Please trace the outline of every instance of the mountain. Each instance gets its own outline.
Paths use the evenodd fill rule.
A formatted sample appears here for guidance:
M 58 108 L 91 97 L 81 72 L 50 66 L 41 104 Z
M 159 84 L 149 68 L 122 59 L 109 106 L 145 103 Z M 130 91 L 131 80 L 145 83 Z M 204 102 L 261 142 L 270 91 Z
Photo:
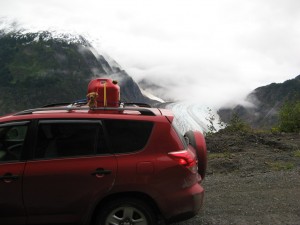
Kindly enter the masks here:
M 154 100 L 156 97 L 159 102 L 163 102 L 167 101 L 168 102 L 173 102 L 177 100 L 171 98 L 165 93 L 168 93 L 170 87 L 167 87 L 162 85 L 158 82 L 156 82 L 151 79 L 147 78 L 143 78 L 143 79 L 137 81 L 139 86 L 140 87 L 146 92 L 150 95 L 155 95 Z
M 121 101 L 128 102 L 142 102 L 150 104 L 156 102 L 143 95 L 135 81 L 111 59 L 107 60 L 104 56 L 99 54 L 85 38 L 68 34 L 58 34 L 44 31 L 35 33 L 18 30 L 9 31 L 2 29 L 0 35 L 0 115 L 16 111 L 34 107 L 39 107 L 47 104 L 63 102 L 71 102 L 75 100 L 85 98 L 87 90 L 87 86 L 90 80 L 97 77 L 105 77 L 115 79 L 118 81 L 121 88 Z
M 242 105 L 237 105 L 233 108 L 229 108 L 223 107 L 218 112 L 222 121 L 227 122 L 230 120 L 233 114 L 237 114 L 241 119 L 248 123 L 255 128 L 270 128 L 278 123 L 278 113 L 281 107 L 287 102 L 300 101 L 300 75 L 299 75 L 293 79 L 288 80 L 282 83 L 272 83 L 268 85 L 257 88 L 246 97 L 246 101 L 248 106 Z

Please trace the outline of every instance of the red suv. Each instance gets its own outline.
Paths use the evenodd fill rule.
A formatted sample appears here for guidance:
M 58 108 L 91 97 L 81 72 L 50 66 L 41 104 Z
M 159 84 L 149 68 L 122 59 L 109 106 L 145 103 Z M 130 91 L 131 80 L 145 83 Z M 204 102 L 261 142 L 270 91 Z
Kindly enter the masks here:
M 206 149 L 204 139 L 200 132 L 187 132 L 185 137 L 178 133 L 174 124 L 174 117 L 171 112 L 163 109 L 133 106 L 92 108 L 76 104 L 72 105 L 47 107 L 23 111 L 12 115 L 0 117 L 0 224 L 56 224 L 60 223 L 110 225 L 149 225 L 162 224 L 187 219 L 198 213 L 203 201 L 204 191 L 200 184 L 204 177 L 206 165 Z

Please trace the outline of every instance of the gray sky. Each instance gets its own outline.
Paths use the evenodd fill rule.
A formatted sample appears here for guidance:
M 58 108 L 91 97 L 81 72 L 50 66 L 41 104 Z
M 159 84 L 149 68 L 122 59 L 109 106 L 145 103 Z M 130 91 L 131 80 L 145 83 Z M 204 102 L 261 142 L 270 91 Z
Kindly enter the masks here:
M 221 105 L 233 100 L 239 100 L 246 94 L 259 86 L 294 78 L 300 73 L 300 0 L 105 0 L 12 0 L 1 0 L 0 17 L 16 19 L 27 28 L 39 30 L 46 29 L 82 33 L 93 41 L 95 47 L 101 52 L 105 52 L 118 62 L 134 79 L 138 80 L 145 77 L 164 86 L 172 86 L 171 90 L 167 94 L 171 97 L 184 100 L 191 99 L 200 103 L 216 105 Z

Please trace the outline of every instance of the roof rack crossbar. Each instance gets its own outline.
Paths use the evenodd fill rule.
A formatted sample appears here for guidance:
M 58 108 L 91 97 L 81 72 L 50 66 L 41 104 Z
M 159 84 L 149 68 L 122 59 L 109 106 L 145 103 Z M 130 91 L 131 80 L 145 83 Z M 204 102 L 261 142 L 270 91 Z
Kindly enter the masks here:
M 38 108 L 30 109 L 26 110 L 15 113 L 14 116 L 22 115 L 31 114 L 35 112 L 42 111 L 47 111 L 64 110 L 71 111 L 77 109 L 77 110 L 79 109 L 80 111 L 80 108 L 70 107 L 40 107 L 42 108 Z M 82 108 L 82 110 L 86 109 L 88 108 Z
M 79 106 L 86 105 L 88 101 L 85 99 L 79 99 L 81 100 L 77 100 L 72 102 L 62 102 L 51 104 L 45 105 L 40 108 L 43 108 L 52 107 L 65 106 L 67 107 L 68 105 Z
M 137 111 L 141 113 L 141 115 L 146 115 L 153 116 L 157 115 L 152 111 L 150 109 L 137 107 L 120 107 L 116 108 L 112 107 L 99 107 L 95 108 L 90 108 L 90 110 L 95 111 L 99 111 L 97 110 L 102 111 L 100 110 L 107 111 L 121 111 L 119 112 L 128 111 Z
M 151 105 L 147 104 L 148 103 L 144 103 L 130 102 L 124 102 L 124 104 L 123 102 L 124 106 L 134 106 L 135 105 L 141 107 L 151 108 Z
M 67 102 L 63 102 L 61 103 L 57 103 L 45 105 L 44 104 L 41 108 L 56 107 L 60 106 L 64 106 L 72 104 L 73 103 Z
M 101 111 L 117 111 L 121 112 L 126 111 L 136 111 L 140 112 L 141 115 L 155 116 L 155 113 L 149 109 L 145 108 L 133 107 L 125 107 L 121 108 L 107 107 L 99 107 L 95 108 L 83 107 L 50 107 L 48 108 L 37 108 L 25 110 L 14 114 L 15 116 L 20 115 L 24 115 L 31 114 L 35 112 L 44 111 L 50 111 L 65 110 L 70 112 L 74 110 L 82 110 Z

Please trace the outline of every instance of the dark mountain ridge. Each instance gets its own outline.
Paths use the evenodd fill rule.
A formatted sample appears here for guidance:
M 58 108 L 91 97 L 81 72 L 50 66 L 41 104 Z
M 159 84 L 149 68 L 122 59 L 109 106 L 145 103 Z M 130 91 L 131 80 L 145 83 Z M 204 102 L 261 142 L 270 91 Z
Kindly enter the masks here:
M 89 81 L 93 78 L 100 77 L 105 77 L 118 80 L 121 88 L 121 101 L 128 102 L 140 102 L 153 103 L 153 101 L 142 94 L 138 86 L 130 76 L 122 69 L 110 64 L 102 55 L 98 54 L 89 42 L 81 36 L 75 36 L 67 34 L 62 34 L 58 35 L 50 32 L 41 32 L 33 33 L 21 31 L 6 32 L 5 30 L 0 30 L 0 114 L 8 113 L 28 108 L 37 107 L 48 104 L 60 102 L 71 102 L 77 99 L 85 98 Z
M 280 109 L 285 103 L 289 102 L 300 101 L 300 75 L 299 75 L 293 79 L 288 80 L 282 83 L 272 83 L 268 85 L 257 88 L 246 97 L 246 101 L 250 103 L 251 106 L 237 105 L 231 108 L 222 107 L 218 112 L 223 122 L 228 122 L 231 118 L 233 114 L 237 114 L 241 119 L 248 123 L 255 128 L 270 128 L 274 126 L 278 123 L 278 113 Z

